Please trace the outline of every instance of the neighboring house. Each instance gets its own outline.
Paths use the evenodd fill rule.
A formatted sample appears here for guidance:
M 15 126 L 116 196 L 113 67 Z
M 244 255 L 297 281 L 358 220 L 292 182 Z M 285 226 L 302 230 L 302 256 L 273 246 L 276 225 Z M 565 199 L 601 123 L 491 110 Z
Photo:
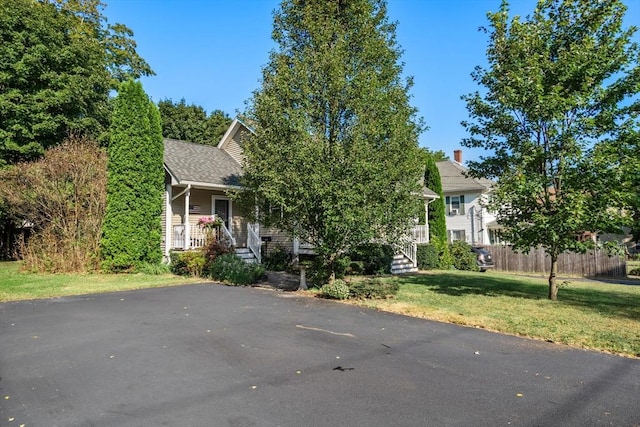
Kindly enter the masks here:
M 221 228 L 224 237 L 234 245 L 238 254 L 247 260 L 260 262 L 263 250 L 280 246 L 294 255 L 312 251 L 311 247 L 289 237 L 278 230 L 262 228 L 257 224 L 251 223 L 246 219 L 246 213 L 229 198 L 229 192 L 239 191 L 243 160 L 242 141 L 252 132 L 236 118 L 216 147 L 171 139 L 164 139 L 165 195 L 162 221 L 163 227 L 163 253 L 167 261 L 172 250 L 186 250 L 203 246 L 205 241 L 205 235 L 198 225 L 200 218 L 216 215 L 223 220 L 224 224 Z M 428 243 L 428 225 L 416 225 L 396 263 L 396 272 L 415 271 L 416 261 L 416 243 Z M 434 192 L 425 187 L 421 196 L 425 201 L 425 224 L 428 224 L 426 204 L 438 197 Z
M 487 245 L 497 243 L 498 228 L 495 215 L 482 206 L 491 198 L 492 187 L 496 184 L 491 180 L 466 176 L 467 169 L 462 165 L 462 150 L 454 150 L 454 161 L 449 160 L 436 162 L 440 174 L 445 202 L 446 227 L 449 242 L 461 240 L 473 245 Z

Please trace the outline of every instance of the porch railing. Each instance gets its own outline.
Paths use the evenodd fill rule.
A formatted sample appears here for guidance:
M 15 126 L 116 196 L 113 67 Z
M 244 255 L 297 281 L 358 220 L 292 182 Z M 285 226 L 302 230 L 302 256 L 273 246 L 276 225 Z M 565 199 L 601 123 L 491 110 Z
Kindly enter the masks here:
M 412 231 L 413 235 L 413 239 L 416 244 L 420 244 L 429 243 L 429 230 L 427 225 L 415 225 Z
M 178 225 L 173 225 L 173 236 L 172 249 L 188 249 L 201 247 L 205 245 L 205 234 L 199 226 L 195 224 L 189 224 L 189 242 L 185 242 L 186 234 L 185 224 L 180 224 Z
M 190 249 L 203 247 L 206 243 L 206 234 L 198 224 L 189 224 L 189 242 L 185 242 L 186 236 L 186 228 L 185 224 L 180 224 L 178 225 L 173 225 L 173 234 L 172 249 Z M 229 241 L 231 245 L 235 246 L 236 242 L 225 225 L 224 224 L 219 227 L 223 237 Z
M 408 236 L 407 238 L 402 240 L 400 244 L 400 251 L 405 257 L 411 261 L 414 267 L 417 267 L 417 243 Z
M 247 226 L 248 233 L 247 236 L 247 245 L 248 247 L 254 255 L 258 263 L 261 263 L 261 240 L 259 234 L 259 223 L 249 223 Z

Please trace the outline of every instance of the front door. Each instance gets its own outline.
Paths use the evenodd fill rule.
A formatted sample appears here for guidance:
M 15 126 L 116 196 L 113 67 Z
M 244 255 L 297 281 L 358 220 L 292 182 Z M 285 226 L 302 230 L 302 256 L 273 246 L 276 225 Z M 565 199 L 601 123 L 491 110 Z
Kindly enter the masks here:
M 212 213 L 216 215 L 223 220 L 226 227 L 231 232 L 230 224 L 231 214 L 231 200 L 224 198 L 214 198 L 213 203 L 213 211 Z

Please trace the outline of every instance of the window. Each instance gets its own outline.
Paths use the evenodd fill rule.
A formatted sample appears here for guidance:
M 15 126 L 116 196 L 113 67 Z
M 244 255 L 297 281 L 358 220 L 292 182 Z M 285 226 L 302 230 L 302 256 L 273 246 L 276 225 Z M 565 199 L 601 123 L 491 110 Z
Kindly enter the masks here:
M 462 241 L 466 241 L 466 237 L 465 230 L 449 230 L 448 232 L 449 238 L 449 242 L 452 243 L 459 240 Z
M 447 214 L 452 215 L 465 215 L 464 199 L 464 195 L 460 195 L 458 196 L 446 196 L 445 201 Z

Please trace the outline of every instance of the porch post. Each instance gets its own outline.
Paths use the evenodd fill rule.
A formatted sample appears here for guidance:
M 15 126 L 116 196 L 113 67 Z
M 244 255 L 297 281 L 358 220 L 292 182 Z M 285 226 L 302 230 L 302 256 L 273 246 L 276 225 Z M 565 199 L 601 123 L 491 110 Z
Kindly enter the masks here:
M 191 185 L 189 184 L 186 191 L 185 196 L 185 210 L 183 222 L 184 226 L 184 250 L 188 250 L 191 246 L 190 235 L 189 210 L 190 194 Z
M 166 262 L 170 262 L 170 251 L 173 246 L 173 240 L 172 217 L 173 214 L 172 209 L 172 188 L 169 182 L 165 187 L 165 250 L 165 254 L 164 254 Z

